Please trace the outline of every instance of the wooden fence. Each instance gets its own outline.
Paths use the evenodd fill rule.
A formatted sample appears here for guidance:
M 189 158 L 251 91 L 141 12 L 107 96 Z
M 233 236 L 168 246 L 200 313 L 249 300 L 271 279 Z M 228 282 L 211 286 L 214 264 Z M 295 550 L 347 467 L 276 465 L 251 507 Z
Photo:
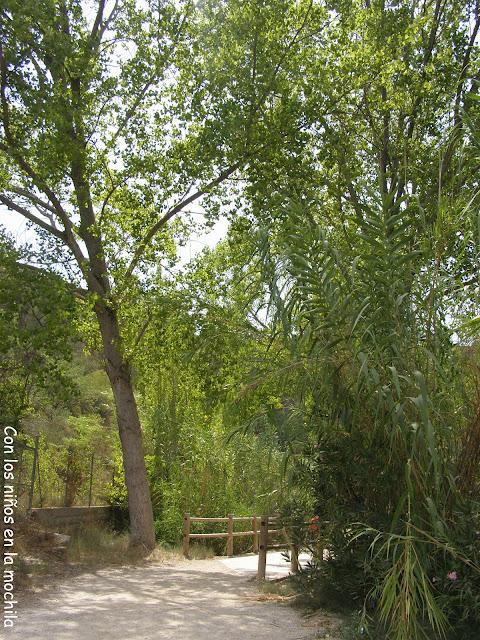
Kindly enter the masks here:
M 233 556 L 233 541 L 235 537 L 244 536 L 252 536 L 253 540 L 252 548 L 255 554 L 258 550 L 258 521 L 257 516 L 251 516 L 237 517 L 230 513 L 227 517 L 192 517 L 189 513 L 185 513 L 184 520 L 183 551 L 185 557 L 189 557 L 189 546 L 190 540 L 199 539 L 227 538 L 227 556 Z M 227 532 L 209 533 L 191 533 L 191 525 L 196 522 L 217 523 L 227 523 Z M 234 531 L 234 522 L 251 522 L 251 530 L 247 531 Z
M 227 517 L 193 517 L 187 512 L 184 517 L 183 544 L 183 552 L 185 557 L 189 558 L 189 550 L 190 540 L 201 539 L 227 538 L 227 556 L 233 556 L 234 544 L 234 537 L 249 536 L 253 538 L 252 548 L 254 553 L 258 553 L 258 566 L 257 577 L 265 580 L 267 555 L 268 550 L 289 549 L 291 556 L 291 571 L 294 573 L 298 571 L 298 547 L 293 544 L 285 527 L 276 528 L 277 516 L 262 515 L 261 517 L 253 516 L 237 517 L 230 513 Z M 197 522 L 216 523 L 227 523 L 227 531 L 215 533 L 191 533 L 192 524 Z M 234 531 L 234 523 L 240 521 L 251 523 L 251 530 L 245 531 Z
M 265 579 L 266 573 L 267 554 L 268 550 L 280 550 L 278 549 L 290 550 L 290 566 L 292 574 L 298 572 L 299 566 L 298 557 L 299 549 L 292 541 L 288 531 L 285 527 L 278 528 L 277 522 L 278 518 L 276 516 L 262 515 L 260 521 L 260 536 L 257 577 L 259 579 Z M 279 537 L 283 538 L 283 541 L 274 539 Z M 274 527 L 270 529 L 270 524 Z

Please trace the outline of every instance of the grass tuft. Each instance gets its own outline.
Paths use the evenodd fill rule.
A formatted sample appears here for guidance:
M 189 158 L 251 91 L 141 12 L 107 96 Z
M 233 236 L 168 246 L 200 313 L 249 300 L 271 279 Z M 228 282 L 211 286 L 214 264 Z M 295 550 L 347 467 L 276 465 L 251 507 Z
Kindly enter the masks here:
M 127 533 L 116 533 L 107 528 L 91 525 L 73 530 L 70 534 L 71 538 L 67 548 L 67 561 L 73 563 L 89 566 L 98 566 L 124 564 L 134 563 L 140 559 L 140 555 L 138 550 L 132 549 L 129 545 L 129 538 Z

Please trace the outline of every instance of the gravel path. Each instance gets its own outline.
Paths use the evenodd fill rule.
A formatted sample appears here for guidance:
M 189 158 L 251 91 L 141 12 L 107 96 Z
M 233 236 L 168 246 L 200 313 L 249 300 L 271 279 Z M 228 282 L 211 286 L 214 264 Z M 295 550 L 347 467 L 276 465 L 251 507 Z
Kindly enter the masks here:
M 76 577 L 62 584 L 39 601 L 26 606 L 18 605 L 19 618 L 14 628 L 7 633 L 7 637 L 28 640 L 243 640 L 250 638 L 257 640 L 310 640 L 315 636 L 312 630 L 304 626 L 301 615 L 285 603 L 257 601 L 258 589 L 250 580 L 251 573 L 233 569 L 215 558 L 214 560 L 183 561 L 173 565 L 154 564 L 143 567 L 129 567 L 106 569 Z

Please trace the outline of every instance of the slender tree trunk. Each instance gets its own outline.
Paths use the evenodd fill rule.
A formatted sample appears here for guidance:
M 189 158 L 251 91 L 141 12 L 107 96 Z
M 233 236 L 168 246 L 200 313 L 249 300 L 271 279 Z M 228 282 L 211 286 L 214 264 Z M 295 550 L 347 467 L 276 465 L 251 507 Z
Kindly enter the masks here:
M 106 370 L 113 392 L 123 456 L 123 462 L 127 489 L 130 520 L 131 544 L 150 550 L 154 548 L 155 542 L 152 506 L 145 464 L 141 428 L 132 383 L 130 366 L 122 354 L 121 340 L 116 311 L 100 301 L 95 308 L 102 336 Z

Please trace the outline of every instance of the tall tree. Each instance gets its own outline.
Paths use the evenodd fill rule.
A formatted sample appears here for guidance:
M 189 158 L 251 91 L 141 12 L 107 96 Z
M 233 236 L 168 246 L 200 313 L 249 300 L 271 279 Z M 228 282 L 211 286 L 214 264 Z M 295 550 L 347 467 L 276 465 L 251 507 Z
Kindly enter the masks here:
M 1 117 L 1 203 L 27 219 L 63 249 L 63 273 L 72 272 L 77 294 L 91 307 L 99 329 L 106 368 L 115 400 L 129 500 L 132 542 L 150 549 L 154 543 L 152 511 L 143 452 L 141 428 L 132 383 L 131 352 L 144 332 L 145 318 L 132 316 L 131 307 L 137 303 L 157 261 L 170 250 L 173 228 L 169 221 L 205 195 L 211 204 L 213 191 L 247 163 L 264 143 L 262 132 L 268 131 L 267 111 L 276 111 L 275 92 L 284 70 L 309 23 L 313 3 L 267 2 L 230 2 L 194 4 L 191 0 L 175 1 L 98 0 L 94 11 L 82 0 L 6 0 L 1 11 L 0 86 Z

